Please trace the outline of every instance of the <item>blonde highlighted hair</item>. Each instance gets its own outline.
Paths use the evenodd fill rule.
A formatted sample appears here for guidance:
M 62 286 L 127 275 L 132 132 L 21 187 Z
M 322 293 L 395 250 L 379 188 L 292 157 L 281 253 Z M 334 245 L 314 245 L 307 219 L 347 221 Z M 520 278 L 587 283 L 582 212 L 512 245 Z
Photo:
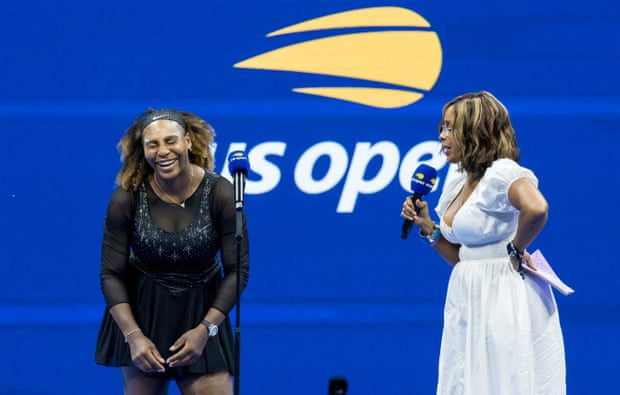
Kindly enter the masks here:
M 456 141 L 457 156 L 460 158 L 459 169 L 463 169 L 476 179 L 480 179 L 484 174 L 485 170 L 497 159 L 508 158 L 518 162 L 519 154 L 515 133 L 511 123 L 508 111 L 504 105 L 490 93 L 486 91 L 464 94 L 453 99 L 444 106 L 443 115 L 450 107 L 454 112 L 455 118 L 451 133 Z
M 136 191 L 147 176 L 153 172 L 152 168 L 147 163 L 144 155 L 143 138 L 144 129 L 149 116 L 158 111 L 153 109 L 149 109 L 138 117 L 134 122 L 125 132 L 117 147 L 120 153 L 122 165 L 116 177 L 116 184 L 129 191 Z M 181 116 L 185 124 L 185 134 L 188 134 L 191 141 L 191 149 L 188 154 L 190 162 L 212 171 L 214 167 L 214 159 L 210 147 L 214 140 L 214 130 L 207 122 L 191 112 L 172 110 L 164 110 L 168 112 L 174 112 Z

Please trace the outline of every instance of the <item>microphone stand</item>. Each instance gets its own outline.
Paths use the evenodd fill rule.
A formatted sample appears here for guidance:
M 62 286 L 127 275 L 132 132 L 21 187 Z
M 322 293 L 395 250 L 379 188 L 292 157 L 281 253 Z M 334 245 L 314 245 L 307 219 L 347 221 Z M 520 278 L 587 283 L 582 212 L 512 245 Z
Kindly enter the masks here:
M 234 395 L 240 395 L 240 343 L 241 339 L 240 318 L 241 272 L 241 257 L 240 253 L 241 247 L 241 243 L 243 239 L 243 201 L 241 197 L 241 200 L 235 200 L 235 212 L 236 220 L 235 224 L 236 256 L 236 307 L 235 346 L 234 350 L 235 356 L 235 370 Z M 238 193 L 237 196 L 242 197 L 243 195 L 244 181 L 242 173 L 234 173 L 234 179 L 235 183 L 234 187 Z

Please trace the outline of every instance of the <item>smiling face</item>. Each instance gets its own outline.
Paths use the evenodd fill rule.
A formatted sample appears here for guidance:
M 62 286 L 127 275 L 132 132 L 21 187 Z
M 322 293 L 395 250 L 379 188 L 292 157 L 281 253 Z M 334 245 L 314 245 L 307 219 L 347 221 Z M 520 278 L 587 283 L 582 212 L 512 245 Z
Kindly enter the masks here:
M 445 109 L 439 130 L 439 136 L 442 146 L 442 152 L 446 155 L 446 159 L 451 163 L 458 163 L 459 159 L 459 152 L 457 143 L 453 129 L 455 127 L 456 113 L 454 106 L 450 106 Z
M 148 125 L 143 132 L 143 141 L 144 155 L 147 162 L 153 169 L 155 174 L 161 179 L 166 180 L 174 179 L 189 166 L 189 159 L 188 152 L 191 147 L 191 142 L 189 136 L 177 122 L 168 120 L 158 120 Z

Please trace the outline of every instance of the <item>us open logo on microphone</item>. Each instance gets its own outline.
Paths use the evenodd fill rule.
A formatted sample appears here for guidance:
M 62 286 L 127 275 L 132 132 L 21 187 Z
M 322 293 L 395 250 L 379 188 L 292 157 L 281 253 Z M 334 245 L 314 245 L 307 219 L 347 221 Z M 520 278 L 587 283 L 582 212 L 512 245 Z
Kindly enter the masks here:
M 415 183 L 425 187 L 429 189 L 429 191 L 433 189 L 437 181 L 437 178 L 435 177 L 428 179 L 424 179 L 428 177 L 427 176 L 427 175 L 421 172 L 416 172 L 412 178 L 411 181 L 412 184 Z
M 411 10 L 399 7 L 373 7 L 346 11 L 308 20 L 268 33 L 267 37 L 340 29 L 372 29 L 367 31 L 333 35 L 316 39 L 312 39 L 272 50 L 244 60 L 233 66 L 237 68 L 297 72 L 346 78 L 344 85 L 352 84 L 356 86 L 342 86 L 342 81 L 338 81 L 340 86 L 298 87 L 291 89 L 295 92 L 352 102 L 372 107 L 389 109 L 403 107 L 419 101 L 435 84 L 442 68 L 442 50 L 439 38 L 425 18 Z M 362 80 L 374 86 L 358 86 Z

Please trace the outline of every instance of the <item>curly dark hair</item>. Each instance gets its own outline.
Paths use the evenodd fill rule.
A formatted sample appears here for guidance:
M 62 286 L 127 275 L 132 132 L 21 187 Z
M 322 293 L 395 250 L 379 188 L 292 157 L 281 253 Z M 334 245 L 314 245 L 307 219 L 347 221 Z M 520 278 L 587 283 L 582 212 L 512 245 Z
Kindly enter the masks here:
M 495 160 L 502 158 L 509 158 L 518 162 L 519 154 L 515 133 L 506 107 L 490 93 L 485 91 L 474 93 L 468 93 L 454 98 L 443 107 L 443 115 L 451 107 L 455 113 L 455 120 L 452 126 L 452 133 L 456 142 L 457 155 L 460 159 L 459 170 L 463 169 L 475 179 L 480 179 Z
M 136 118 L 134 122 L 125 132 L 117 147 L 121 156 L 122 166 L 116 177 L 116 184 L 127 190 L 136 191 L 142 183 L 145 177 L 154 172 L 146 161 L 144 155 L 143 138 L 144 124 L 147 117 L 158 110 L 149 109 Z M 190 162 L 209 170 L 214 169 L 214 160 L 210 146 L 214 140 L 214 129 L 204 120 L 192 112 L 173 110 L 164 110 L 168 112 L 175 112 L 181 116 L 185 123 L 185 133 L 189 135 L 192 145 L 189 154 Z

